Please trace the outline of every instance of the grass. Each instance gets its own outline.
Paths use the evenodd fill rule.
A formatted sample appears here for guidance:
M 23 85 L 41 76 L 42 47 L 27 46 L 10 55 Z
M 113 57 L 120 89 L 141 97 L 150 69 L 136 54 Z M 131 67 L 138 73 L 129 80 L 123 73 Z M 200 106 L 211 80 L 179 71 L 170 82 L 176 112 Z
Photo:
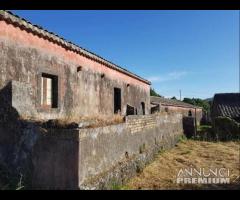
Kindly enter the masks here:
M 94 123 L 87 127 L 88 128 L 94 128 L 104 126 L 112 125 L 122 123 L 124 122 L 124 117 L 119 114 L 113 114 L 115 115 L 103 116 L 95 116 L 91 118 L 96 121 L 94 122 L 96 123 Z
M 124 116 L 119 115 L 121 114 L 107 115 L 97 115 L 85 116 L 81 116 L 70 114 L 66 117 L 53 120 L 54 126 L 59 127 L 66 127 L 71 124 L 83 122 L 89 122 L 89 126 L 88 124 L 85 128 L 93 128 L 111 125 L 122 123 L 124 122 Z M 23 116 L 25 117 L 21 117 L 20 120 L 34 122 L 42 124 L 48 121 L 45 120 L 41 120 L 27 117 L 28 116 Z
M 240 143 L 239 141 L 233 142 L 234 141 L 224 142 L 211 142 L 192 140 L 181 140 L 176 147 L 168 151 L 159 154 L 155 160 L 155 161 L 150 164 L 137 176 L 133 178 L 122 188 L 133 189 L 240 189 L 239 180 L 240 165 L 239 162 L 239 147 Z M 189 184 L 181 185 L 176 183 L 176 178 L 178 173 L 180 169 L 185 168 L 196 168 L 225 168 L 230 168 L 230 180 L 231 184 L 227 185 L 197 185 Z
M 197 126 L 197 131 L 199 132 L 203 132 L 208 131 L 212 129 L 212 126 L 210 125 L 199 125 L 201 126 Z

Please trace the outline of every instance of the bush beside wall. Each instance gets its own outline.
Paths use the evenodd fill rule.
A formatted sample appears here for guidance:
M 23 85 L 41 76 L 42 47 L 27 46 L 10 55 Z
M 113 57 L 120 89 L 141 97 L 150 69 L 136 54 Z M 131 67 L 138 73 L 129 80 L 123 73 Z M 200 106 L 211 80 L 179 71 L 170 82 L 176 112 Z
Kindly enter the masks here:
M 214 120 L 214 127 L 213 125 L 215 135 L 217 139 L 222 140 L 240 139 L 240 123 L 239 123 L 232 119 L 228 117 L 216 117 Z

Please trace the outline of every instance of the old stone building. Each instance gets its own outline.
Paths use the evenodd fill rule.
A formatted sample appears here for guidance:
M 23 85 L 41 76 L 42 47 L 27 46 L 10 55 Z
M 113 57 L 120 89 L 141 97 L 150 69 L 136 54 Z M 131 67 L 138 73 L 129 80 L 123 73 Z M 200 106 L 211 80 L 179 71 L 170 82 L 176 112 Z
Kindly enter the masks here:
M 68 117 L 107 115 L 112 115 L 115 113 L 119 113 L 123 115 L 132 114 L 150 114 L 150 82 L 110 62 L 105 59 L 74 44 L 65 40 L 53 33 L 48 32 L 44 29 L 6 11 L 0 11 L 0 81 L 0 95 L 5 95 L 4 91 L 7 87 L 11 88 L 10 100 L 12 106 L 20 116 L 41 119 L 52 119 Z
M 26 188 L 47 189 L 84 189 L 109 188 L 113 183 L 122 184 L 141 170 L 146 164 L 150 162 L 159 151 L 173 147 L 182 135 L 184 131 L 182 114 L 200 117 L 202 109 L 187 105 L 166 104 L 159 99 L 152 98 L 151 102 L 160 105 L 160 109 L 168 111 L 151 116 L 150 97 L 150 82 L 108 61 L 41 28 L 9 12 L 0 11 L 0 157 L 0 169 L 6 170 L 9 177 L 13 177 L 19 184 L 19 180 L 25 184 Z M 111 117 L 116 113 L 126 116 L 122 123 L 95 127 L 77 125 L 79 116 L 94 117 L 101 115 L 107 115 Z M 78 126 L 52 126 L 57 121 L 48 119 L 62 119 L 70 117 L 76 120 L 73 124 Z M 176 110 L 180 112 L 170 112 Z
M 199 125 L 203 116 L 202 109 L 201 107 L 194 106 L 192 105 L 181 101 L 159 97 L 152 96 L 150 97 L 151 107 L 151 112 L 153 113 L 159 111 L 165 111 L 171 113 L 180 113 L 185 117 L 189 116 L 196 117 L 197 123 Z

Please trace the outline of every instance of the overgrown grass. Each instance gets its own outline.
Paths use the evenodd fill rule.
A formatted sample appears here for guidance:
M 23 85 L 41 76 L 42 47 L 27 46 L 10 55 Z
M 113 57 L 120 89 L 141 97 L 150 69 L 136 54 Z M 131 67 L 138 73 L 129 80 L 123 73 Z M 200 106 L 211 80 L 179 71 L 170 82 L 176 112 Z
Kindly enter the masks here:
M 51 120 L 52 121 L 51 125 L 55 127 L 63 128 L 68 127 L 72 124 L 78 124 L 84 122 L 84 123 L 87 122 L 87 124 L 85 128 L 94 128 L 104 126 L 112 125 L 116 124 L 123 123 L 125 119 L 124 116 L 123 116 L 119 114 L 109 115 L 97 115 L 85 116 L 81 116 L 70 114 L 67 117 Z M 32 118 L 25 116 L 23 118 L 23 116 L 18 120 L 26 121 L 37 122 L 35 123 L 43 124 L 47 122 L 46 120 L 41 120 Z
M 239 147 L 240 143 L 239 141 L 217 142 L 212 142 L 192 140 L 181 140 L 176 147 L 170 150 L 160 153 L 155 160 L 155 161 L 150 164 L 137 176 L 133 178 L 127 183 L 125 187 L 129 189 L 240 189 L 239 178 L 240 167 L 239 158 Z M 227 185 L 189 185 L 181 185 L 176 183 L 176 178 L 178 173 L 180 169 L 185 168 L 192 168 L 190 167 L 199 169 L 200 168 L 228 168 L 230 171 L 230 178 L 231 184 Z
M 126 185 L 116 184 L 118 183 L 112 183 L 110 187 L 111 190 L 131 190 L 131 188 Z
M 112 184 L 110 189 L 113 190 L 121 190 L 122 188 L 122 186 L 118 184 L 114 184 L 116 183 Z

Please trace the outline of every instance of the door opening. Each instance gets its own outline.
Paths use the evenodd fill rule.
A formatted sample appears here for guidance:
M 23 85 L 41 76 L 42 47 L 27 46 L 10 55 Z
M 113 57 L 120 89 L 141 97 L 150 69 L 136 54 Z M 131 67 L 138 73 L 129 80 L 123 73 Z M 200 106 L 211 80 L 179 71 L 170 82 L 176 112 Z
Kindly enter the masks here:
M 143 115 L 145 115 L 145 103 L 143 102 L 141 102 L 142 112 Z
M 119 88 L 114 88 L 114 113 L 116 114 L 121 112 L 121 89 Z

